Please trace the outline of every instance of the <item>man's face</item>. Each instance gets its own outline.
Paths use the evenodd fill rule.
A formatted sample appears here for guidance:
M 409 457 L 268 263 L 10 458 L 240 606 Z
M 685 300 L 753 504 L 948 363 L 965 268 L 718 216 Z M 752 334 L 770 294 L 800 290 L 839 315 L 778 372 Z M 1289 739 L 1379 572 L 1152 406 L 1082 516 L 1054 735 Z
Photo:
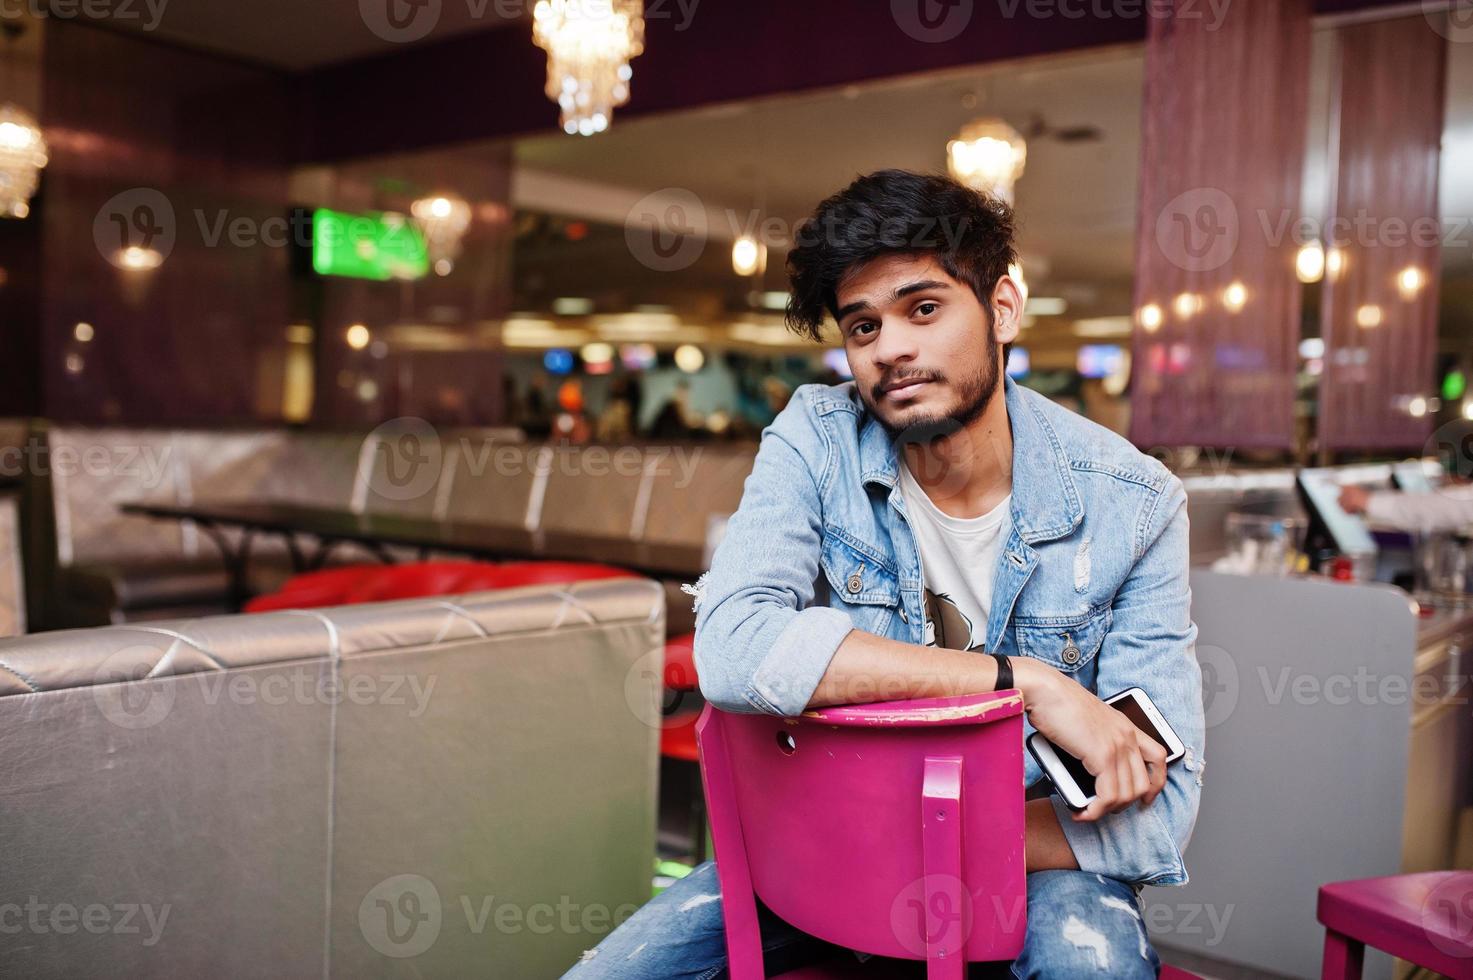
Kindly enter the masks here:
M 969 286 L 954 279 L 930 255 L 886 255 L 849 270 L 837 289 L 838 322 L 849 364 L 862 400 L 892 435 L 926 429 L 955 430 L 980 417 L 1000 385 L 1000 344 L 1011 339 L 1017 328 L 1004 326 L 1009 336 L 1000 339 L 992 318 Z

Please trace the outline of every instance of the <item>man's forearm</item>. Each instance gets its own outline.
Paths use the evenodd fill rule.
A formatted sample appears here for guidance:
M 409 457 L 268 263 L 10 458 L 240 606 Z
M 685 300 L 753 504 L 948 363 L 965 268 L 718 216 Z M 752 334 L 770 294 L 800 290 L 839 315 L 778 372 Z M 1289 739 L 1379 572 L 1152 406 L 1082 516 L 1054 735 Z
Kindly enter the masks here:
M 808 704 L 811 709 L 831 705 L 962 695 L 996 690 L 997 666 L 995 659 L 978 653 L 914 645 L 853 629 L 842 641 Z M 1046 799 L 1026 803 L 1027 870 L 1076 869 L 1078 865 L 1051 803 Z M 1030 690 L 1048 682 L 1033 660 L 1026 658 L 1012 658 L 1015 684 L 1028 700 Z
M 995 691 L 998 666 L 994 658 L 979 653 L 916 645 L 885 638 L 856 629 L 850 631 L 840 644 L 808 703 L 809 709 L 833 705 L 954 696 Z M 1025 700 L 1050 681 L 1041 665 L 1027 657 L 1012 657 L 1015 687 L 1023 692 Z

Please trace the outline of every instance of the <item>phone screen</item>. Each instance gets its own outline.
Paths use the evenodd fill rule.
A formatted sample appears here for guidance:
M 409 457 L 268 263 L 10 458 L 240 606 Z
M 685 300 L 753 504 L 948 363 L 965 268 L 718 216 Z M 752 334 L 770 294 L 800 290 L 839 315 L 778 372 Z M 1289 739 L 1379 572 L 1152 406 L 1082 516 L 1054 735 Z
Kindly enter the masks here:
M 1159 744 L 1170 754 L 1171 748 L 1148 717 L 1136 696 L 1132 694 L 1107 703 L 1127 716 L 1135 726 Z M 1094 775 L 1090 774 L 1081 761 L 1054 746 L 1055 753 L 1083 793 L 1085 797 L 1092 797 L 1095 793 L 1095 784 Z
M 1148 717 L 1137 697 L 1133 694 L 1117 701 L 1111 702 L 1112 706 L 1127 716 L 1135 726 L 1155 741 L 1170 754 L 1171 747 L 1166 741 Z

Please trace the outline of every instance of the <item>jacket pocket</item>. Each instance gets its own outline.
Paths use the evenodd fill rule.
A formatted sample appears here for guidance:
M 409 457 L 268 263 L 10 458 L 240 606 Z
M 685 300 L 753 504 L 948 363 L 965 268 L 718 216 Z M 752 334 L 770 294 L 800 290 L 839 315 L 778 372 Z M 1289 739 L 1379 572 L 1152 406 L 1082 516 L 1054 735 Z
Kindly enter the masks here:
M 821 564 L 832 591 L 832 598 L 843 604 L 896 607 L 899 603 L 899 581 L 894 565 L 880 558 L 878 550 L 855 540 L 829 526 L 825 531 L 821 554 Z
M 1081 615 L 1065 616 L 1014 616 L 1014 626 L 1018 652 L 1048 664 L 1065 673 L 1076 673 L 1094 660 L 1112 623 L 1112 613 L 1108 606 Z

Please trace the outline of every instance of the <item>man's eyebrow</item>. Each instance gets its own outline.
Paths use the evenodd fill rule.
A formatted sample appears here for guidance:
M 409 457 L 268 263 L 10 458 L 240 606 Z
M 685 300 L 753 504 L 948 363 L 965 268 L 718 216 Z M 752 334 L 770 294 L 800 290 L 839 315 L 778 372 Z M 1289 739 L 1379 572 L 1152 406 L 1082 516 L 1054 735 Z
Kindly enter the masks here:
M 917 292 L 936 289 L 946 289 L 950 288 L 948 284 L 942 281 L 932 280 L 920 280 L 897 287 L 889 295 L 886 301 L 891 302 Z M 861 300 L 846 305 L 838 310 L 835 321 L 841 321 L 850 314 L 869 307 L 869 302 Z

